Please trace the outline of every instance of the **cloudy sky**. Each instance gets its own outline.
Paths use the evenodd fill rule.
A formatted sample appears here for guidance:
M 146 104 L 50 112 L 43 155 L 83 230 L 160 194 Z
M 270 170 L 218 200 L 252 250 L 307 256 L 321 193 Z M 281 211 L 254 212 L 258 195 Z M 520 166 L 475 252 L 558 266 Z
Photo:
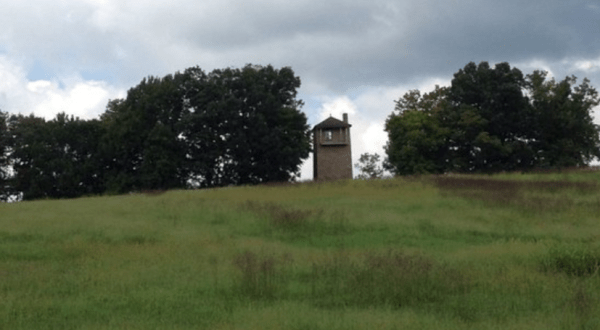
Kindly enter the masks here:
M 31 114 L 52 118 L 59 111 L 85 118 L 94 118 L 104 111 L 108 100 L 125 96 L 127 89 L 138 84 L 146 75 L 161 76 L 193 66 L 209 71 L 217 68 L 240 67 L 248 63 L 292 68 L 303 82 L 298 95 L 305 103 L 304 110 L 313 126 L 330 115 L 340 118 L 347 111 L 352 125 L 353 153 L 354 162 L 363 152 L 382 153 L 387 138 L 383 130 L 384 120 L 394 109 L 394 101 L 410 89 L 431 90 L 436 85 L 448 85 L 453 74 L 469 62 L 507 62 L 527 73 L 537 69 L 546 70 L 559 80 L 569 75 L 590 79 L 593 87 L 600 88 L 600 0 L 419 0 L 303 0 L 289 1 L 273 0 L 251 1 L 216 0 L 62 0 L 58 1 L 32 0 L 24 2 L 3 0 L 0 8 L 0 109 L 12 113 Z M 311 159 L 303 166 L 302 178 L 312 178 Z

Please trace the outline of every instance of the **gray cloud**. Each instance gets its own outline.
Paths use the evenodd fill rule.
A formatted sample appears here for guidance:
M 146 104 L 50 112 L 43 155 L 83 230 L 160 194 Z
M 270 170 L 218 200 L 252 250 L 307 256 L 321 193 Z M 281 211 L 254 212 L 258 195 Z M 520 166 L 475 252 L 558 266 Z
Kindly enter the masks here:
M 65 1 L 57 3 L 37 1 L 28 4 L 10 3 L 1 15 L 7 29 L 0 36 L 0 44 L 10 55 L 21 54 L 30 67 L 36 61 L 58 73 L 69 70 L 130 84 L 149 74 L 162 74 L 196 64 L 209 70 L 218 67 L 242 65 L 249 62 L 288 65 L 318 81 L 332 91 L 341 92 L 358 85 L 390 85 L 430 76 L 449 75 L 468 62 L 484 60 L 518 62 L 533 58 L 555 61 L 571 56 L 594 57 L 600 53 L 600 39 L 595 37 L 600 28 L 600 11 L 595 3 L 583 1 L 488 1 L 468 2 L 424 0 L 419 2 L 385 1 L 320 1 L 306 0 L 297 2 L 259 1 L 238 3 L 233 1 L 180 1 L 167 3 L 158 1 L 92 2 Z

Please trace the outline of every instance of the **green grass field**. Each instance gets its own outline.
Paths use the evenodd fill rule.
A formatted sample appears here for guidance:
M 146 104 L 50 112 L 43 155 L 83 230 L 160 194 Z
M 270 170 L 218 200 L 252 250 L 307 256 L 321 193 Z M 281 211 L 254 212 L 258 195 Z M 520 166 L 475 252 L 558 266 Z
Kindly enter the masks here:
M 0 329 L 548 329 L 600 329 L 600 172 L 566 171 L 562 173 L 427 177 L 382 180 L 246 187 L 31 202 L 0 204 Z

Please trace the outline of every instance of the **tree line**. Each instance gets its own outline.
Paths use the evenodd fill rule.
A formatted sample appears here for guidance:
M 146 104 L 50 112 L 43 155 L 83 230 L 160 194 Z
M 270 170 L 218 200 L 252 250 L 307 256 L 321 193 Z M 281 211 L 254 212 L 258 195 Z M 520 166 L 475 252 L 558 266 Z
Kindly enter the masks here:
M 485 61 L 478 64 L 471 62 L 454 74 L 450 87 L 436 87 L 434 91 L 421 95 L 420 90 L 412 90 L 396 101 L 395 110 L 386 120 L 385 129 L 389 138 L 385 151 L 387 156 L 383 166 L 397 175 L 458 172 L 463 173 L 490 173 L 502 171 L 526 171 L 534 169 L 552 169 L 587 166 L 594 158 L 600 157 L 599 127 L 593 123 L 592 109 L 600 103 L 597 92 L 585 78 L 581 84 L 576 85 L 577 77 L 571 76 L 559 81 L 548 79 L 548 72 L 536 71 L 527 75 L 506 63 L 499 63 L 492 67 Z
M 248 65 L 240 69 L 217 69 L 207 74 L 197 66 L 161 78 L 149 76 L 128 91 L 126 99 L 109 100 L 105 111 L 98 119 L 84 120 L 61 113 L 50 121 L 34 115 L 13 115 L 0 111 L 0 201 L 17 196 L 25 200 L 44 198 L 72 198 L 85 195 L 197 187 L 212 187 L 292 180 L 299 174 L 300 166 L 310 151 L 310 131 L 305 114 L 300 110 L 303 103 L 295 98 L 301 82 L 291 69 Z M 486 173 L 585 166 L 600 155 L 599 127 L 593 123 L 591 112 L 600 102 L 598 94 L 586 78 L 578 86 L 574 75 L 557 82 L 541 70 L 526 75 L 504 62 L 491 67 L 487 62 L 476 64 L 471 62 L 454 74 L 451 84 L 422 95 L 418 90 L 410 91 L 397 101 L 394 112 L 387 118 L 385 127 L 388 137 L 384 167 L 397 175 L 456 172 L 469 173 Z M 357 166 L 368 178 L 381 176 L 382 171 L 373 155 L 364 155 Z
M 196 66 L 161 78 L 149 76 L 128 91 L 125 99 L 109 100 L 105 111 L 98 119 L 84 120 L 61 113 L 51 120 L 31 115 L 10 115 L 0 111 L 0 200 L 18 195 L 24 200 L 47 198 L 71 198 L 86 195 L 194 187 L 213 187 L 293 180 L 299 173 L 302 160 L 307 158 L 310 150 L 310 131 L 305 114 L 300 109 L 304 103 L 296 98 L 300 80 L 289 67 L 276 69 L 271 66 L 248 65 L 240 69 L 219 69 L 206 73 Z

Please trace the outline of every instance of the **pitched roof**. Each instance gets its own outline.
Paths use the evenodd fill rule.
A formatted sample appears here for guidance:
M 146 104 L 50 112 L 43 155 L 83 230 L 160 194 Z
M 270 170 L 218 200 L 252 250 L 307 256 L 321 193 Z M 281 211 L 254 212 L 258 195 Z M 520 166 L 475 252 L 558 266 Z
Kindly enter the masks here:
M 327 119 L 316 125 L 315 125 L 313 129 L 336 128 L 344 128 L 351 127 L 351 125 L 332 117 L 327 118 Z

